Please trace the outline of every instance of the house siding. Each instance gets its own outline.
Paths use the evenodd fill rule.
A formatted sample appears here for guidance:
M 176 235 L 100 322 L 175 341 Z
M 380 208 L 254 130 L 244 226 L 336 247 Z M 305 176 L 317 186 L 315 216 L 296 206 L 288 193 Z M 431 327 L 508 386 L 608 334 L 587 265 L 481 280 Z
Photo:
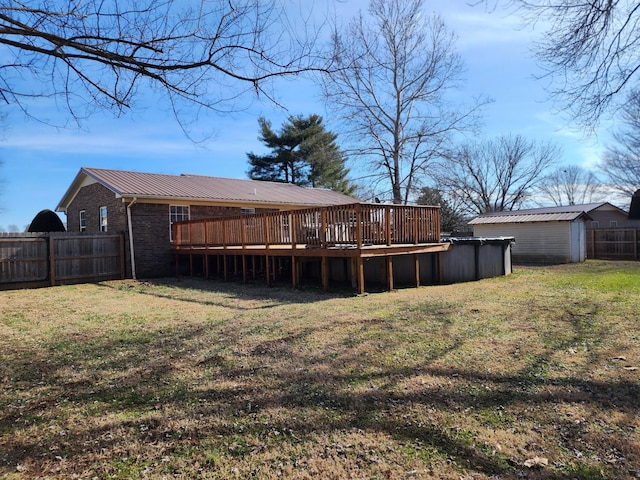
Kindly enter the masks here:
M 593 228 L 593 222 L 598 222 L 598 228 L 616 228 L 611 226 L 611 222 L 614 221 L 617 223 L 617 228 L 622 228 L 631 225 L 626 214 L 616 209 L 610 209 L 600 208 L 591 211 L 587 214 L 593 219 L 587 222 L 587 228 L 592 229 Z
M 474 225 L 474 235 L 481 237 L 510 236 L 515 237 L 515 243 L 512 247 L 512 257 L 514 262 L 525 263 L 566 263 L 572 261 L 571 236 L 571 222 L 542 222 L 540 223 L 503 224 L 494 224 Z

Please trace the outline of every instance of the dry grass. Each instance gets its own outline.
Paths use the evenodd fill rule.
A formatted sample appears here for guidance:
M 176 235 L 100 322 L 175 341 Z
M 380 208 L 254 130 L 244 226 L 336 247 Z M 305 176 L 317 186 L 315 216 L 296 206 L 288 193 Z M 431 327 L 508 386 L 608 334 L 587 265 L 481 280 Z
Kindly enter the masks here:
M 640 331 L 640 264 L 589 262 L 580 265 L 522 268 L 509 277 L 457 285 L 402 290 L 359 297 L 345 295 L 190 280 L 175 280 L 149 283 L 127 281 L 0 293 L 0 476 L 11 479 L 42 478 L 363 478 L 468 478 L 623 479 L 640 477 Z

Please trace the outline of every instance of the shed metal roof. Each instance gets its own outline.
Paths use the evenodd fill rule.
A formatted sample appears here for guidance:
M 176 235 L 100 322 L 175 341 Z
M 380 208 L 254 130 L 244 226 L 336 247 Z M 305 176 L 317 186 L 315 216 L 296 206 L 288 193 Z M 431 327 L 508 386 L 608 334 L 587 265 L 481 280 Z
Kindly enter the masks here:
M 514 212 L 510 214 L 494 215 L 479 216 L 473 219 L 469 223 L 469 225 L 498 224 L 513 223 L 547 222 L 556 221 L 574 221 L 578 219 L 582 216 L 589 218 L 583 211 L 579 212 L 550 213 L 528 214 L 516 214 L 519 212 Z
M 223 202 L 243 204 L 270 204 L 304 206 L 316 206 L 350 204 L 359 201 L 352 197 L 326 189 L 300 187 L 292 184 L 273 182 L 192 175 L 173 175 L 92 168 L 82 168 L 58 205 L 57 210 L 64 211 L 88 178 L 100 183 L 120 197 L 154 198 L 158 199 L 212 202 Z
M 626 212 L 608 202 L 593 203 L 576 205 L 546 207 L 513 211 L 491 212 L 480 215 L 471 220 L 468 225 L 519 223 L 561 221 L 574 221 L 578 219 L 583 215 L 586 220 L 591 219 L 589 213 L 598 210 L 617 210 L 626 214 Z

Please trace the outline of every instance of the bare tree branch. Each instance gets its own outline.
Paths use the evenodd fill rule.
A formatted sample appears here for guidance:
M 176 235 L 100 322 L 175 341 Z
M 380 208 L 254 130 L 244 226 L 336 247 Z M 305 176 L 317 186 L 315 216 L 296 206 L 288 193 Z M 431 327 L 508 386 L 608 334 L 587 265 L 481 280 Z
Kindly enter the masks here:
M 612 188 L 623 194 L 631 196 L 640 186 L 640 90 L 634 90 L 629 95 L 627 101 L 621 110 L 620 127 L 613 135 L 614 142 L 607 147 L 600 169 Z
M 543 27 L 545 31 L 535 46 L 538 58 L 545 71 L 541 78 L 550 79 L 549 92 L 580 126 L 592 129 L 597 125 L 599 120 L 611 107 L 621 103 L 621 95 L 637 85 L 640 66 L 640 3 L 635 0 L 479 0 L 471 3 L 495 7 L 498 2 L 514 8 L 527 23 Z
M 437 185 L 453 198 L 457 198 L 463 205 L 466 213 L 479 214 L 488 212 L 512 210 L 520 207 L 530 196 L 536 183 L 541 179 L 545 172 L 559 157 L 559 149 L 553 144 L 530 141 L 519 135 L 507 135 L 495 139 L 464 145 L 445 162 L 441 166 L 437 174 Z
M 542 179 L 538 187 L 539 192 L 538 194 L 543 202 L 537 201 L 540 203 L 552 202 L 555 206 L 578 205 L 598 201 L 601 197 L 601 183 L 594 173 L 581 167 L 574 165 L 567 165 L 569 166 L 560 167 Z
M 8 103 L 17 105 L 31 116 L 30 98 L 53 97 L 61 102 L 77 122 L 94 109 L 108 109 L 118 113 L 129 108 L 141 89 L 154 88 L 163 94 L 175 108 L 176 102 L 183 100 L 201 107 L 224 111 L 237 109 L 236 98 L 250 93 L 272 99 L 270 80 L 282 76 L 293 76 L 312 71 L 327 71 L 327 65 L 320 60 L 316 35 L 312 25 L 294 24 L 277 0 L 190 0 L 138 1 L 114 0 L 107 2 L 100 0 L 41 0 L 0 2 L 0 48 L 4 61 L 0 67 L 0 96 Z

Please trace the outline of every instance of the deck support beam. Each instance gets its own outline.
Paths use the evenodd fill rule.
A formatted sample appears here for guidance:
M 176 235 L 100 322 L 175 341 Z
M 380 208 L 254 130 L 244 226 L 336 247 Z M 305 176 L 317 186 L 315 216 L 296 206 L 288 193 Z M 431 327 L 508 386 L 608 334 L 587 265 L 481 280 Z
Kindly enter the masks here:
M 292 283 L 292 288 L 295 288 L 294 289 L 298 287 L 298 277 L 297 272 L 296 257 L 292 255 L 291 259 L 291 263 Z
M 329 285 L 328 264 L 328 260 L 326 256 L 322 256 L 321 259 L 321 279 L 322 283 L 323 291 L 328 291 Z
M 242 269 L 243 283 L 247 284 L 247 268 L 246 255 L 242 254 Z
M 271 282 L 270 273 L 271 275 L 270 268 L 270 257 L 268 256 L 265 257 L 266 271 L 266 282 L 267 286 L 271 286 Z
M 359 294 L 365 294 L 365 286 L 364 265 L 363 258 L 360 256 L 356 257 L 357 275 L 357 286 Z
M 392 257 L 387 255 L 386 259 L 387 281 L 387 286 L 389 291 L 393 291 L 394 289 L 393 265 Z

